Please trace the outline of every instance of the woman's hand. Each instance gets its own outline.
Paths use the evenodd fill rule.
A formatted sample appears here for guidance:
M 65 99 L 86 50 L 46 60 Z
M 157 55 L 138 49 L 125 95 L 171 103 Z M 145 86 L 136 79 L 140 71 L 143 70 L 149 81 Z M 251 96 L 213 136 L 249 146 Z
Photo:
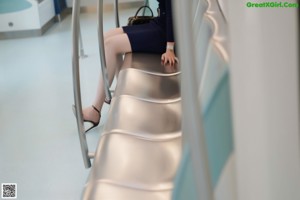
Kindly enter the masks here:
M 169 50 L 169 48 L 163 55 L 162 53 L 161 60 L 162 62 L 165 66 L 168 62 L 171 66 L 175 65 L 176 62 L 178 62 L 178 58 L 175 55 L 175 54 L 173 50 Z
M 170 63 L 166 63 L 168 64 L 164 65 L 164 72 L 167 73 L 174 73 L 178 71 L 177 66 L 178 65 L 171 65 Z

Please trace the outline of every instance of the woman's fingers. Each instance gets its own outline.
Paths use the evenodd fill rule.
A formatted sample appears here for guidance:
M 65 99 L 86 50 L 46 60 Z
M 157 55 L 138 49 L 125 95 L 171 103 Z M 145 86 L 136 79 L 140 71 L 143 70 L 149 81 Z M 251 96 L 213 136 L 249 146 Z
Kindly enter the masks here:
M 165 62 L 166 65 L 168 62 L 172 65 L 173 65 L 173 58 L 172 57 L 168 57 Z
M 170 60 L 171 65 L 174 65 L 175 64 L 175 60 L 174 57 L 171 57 Z
M 178 58 L 174 55 L 170 55 L 166 53 L 164 53 L 163 55 L 162 53 L 161 60 L 164 65 L 166 65 L 168 63 L 172 64 L 170 65 L 175 65 L 176 62 L 178 62 Z
M 173 57 L 170 59 L 170 63 L 173 65 L 176 65 L 174 64 L 179 62 L 179 61 L 177 57 Z

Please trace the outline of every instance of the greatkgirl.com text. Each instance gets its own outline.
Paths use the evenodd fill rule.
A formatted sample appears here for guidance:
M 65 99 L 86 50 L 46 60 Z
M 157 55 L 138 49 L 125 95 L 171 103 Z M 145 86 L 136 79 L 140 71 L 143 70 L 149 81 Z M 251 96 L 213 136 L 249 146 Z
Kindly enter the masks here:
M 299 3 L 282 2 L 265 2 L 257 3 L 251 2 L 247 2 L 246 5 L 247 7 L 252 8 L 297 8 L 299 7 Z

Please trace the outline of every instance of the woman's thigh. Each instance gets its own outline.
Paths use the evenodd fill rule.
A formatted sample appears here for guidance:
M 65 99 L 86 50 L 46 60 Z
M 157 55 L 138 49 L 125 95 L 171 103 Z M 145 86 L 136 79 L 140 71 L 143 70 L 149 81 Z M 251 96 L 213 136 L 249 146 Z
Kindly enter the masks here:
M 117 34 L 108 38 L 105 42 L 105 47 L 109 50 L 111 50 L 118 54 L 131 52 L 132 51 L 130 42 L 127 34 L 125 33 L 121 33 L 123 34 Z
M 118 34 L 123 34 L 124 32 L 122 28 L 115 28 L 113 29 L 112 29 L 104 33 L 104 38 L 107 39 L 113 36 L 120 35 Z

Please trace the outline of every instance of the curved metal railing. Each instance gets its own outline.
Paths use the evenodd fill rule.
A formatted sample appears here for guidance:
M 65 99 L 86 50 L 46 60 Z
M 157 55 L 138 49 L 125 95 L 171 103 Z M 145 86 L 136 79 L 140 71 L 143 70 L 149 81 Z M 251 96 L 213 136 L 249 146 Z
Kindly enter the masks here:
M 110 87 L 107 70 L 105 55 L 104 40 L 104 36 L 103 31 L 104 33 L 103 26 L 103 0 L 99 0 L 98 2 L 97 9 L 97 13 L 98 25 L 97 24 L 98 31 L 98 40 L 100 59 L 101 67 L 103 82 L 104 80 L 104 87 L 106 97 L 105 102 L 110 103 L 112 97 L 109 88 Z
M 201 114 L 201 104 L 194 91 L 197 91 L 196 86 L 197 84 L 195 75 L 196 73 L 194 67 L 183 67 L 181 75 L 181 87 L 182 105 L 184 109 L 182 109 L 182 129 L 184 137 L 183 139 L 189 143 L 191 148 L 191 155 L 196 183 L 198 191 L 198 195 L 199 200 L 213 200 L 213 191 L 209 169 L 208 155 L 205 140 L 203 122 Z M 173 0 L 174 4 L 174 15 L 176 22 L 176 26 L 175 27 L 177 39 L 176 39 L 180 46 L 179 51 L 181 66 L 196 66 L 196 55 L 195 55 L 192 31 L 186 31 L 188 30 L 192 30 L 192 18 L 189 5 L 185 1 L 179 0 Z
M 72 51 L 72 60 L 73 82 L 73 87 L 75 108 L 75 112 L 80 143 L 84 164 L 86 168 L 91 167 L 91 161 L 90 159 L 94 158 L 94 153 L 89 151 L 83 122 L 82 107 L 81 95 L 80 82 L 79 57 L 84 55 L 83 48 L 83 44 L 81 35 L 79 18 L 80 14 L 80 0 L 73 0 L 72 25 L 72 42 L 73 46 Z M 97 14 L 98 22 L 97 26 L 98 34 L 98 41 L 100 58 L 101 68 L 104 83 L 106 99 L 105 102 L 110 103 L 112 97 L 109 88 L 109 83 L 106 65 L 104 46 L 103 23 L 103 0 L 99 0 L 97 7 Z M 120 27 L 119 21 L 119 17 L 118 0 L 115 0 L 115 11 L 116 27 Z M 80 51 L 80 56 L 78 55 Z
M 79 62 L 79 29 L 80 31 L 79 24 L 80 0 L 74 0 L 73 2 L 72 23 L 72 42 L 73 46 L 72 51 L 72 59 L 73 81 L 73 88 L 74 94 L 75 108 L 75 112 L 77 123 L 78 132 L 79 136 L 81 149 L 84 163 L 85 167 L 88 168 L 92 165 L 91 164 L 88 148 L 85 132 L 84 128 L 82 110 L 81 96 L 80 83 Z

